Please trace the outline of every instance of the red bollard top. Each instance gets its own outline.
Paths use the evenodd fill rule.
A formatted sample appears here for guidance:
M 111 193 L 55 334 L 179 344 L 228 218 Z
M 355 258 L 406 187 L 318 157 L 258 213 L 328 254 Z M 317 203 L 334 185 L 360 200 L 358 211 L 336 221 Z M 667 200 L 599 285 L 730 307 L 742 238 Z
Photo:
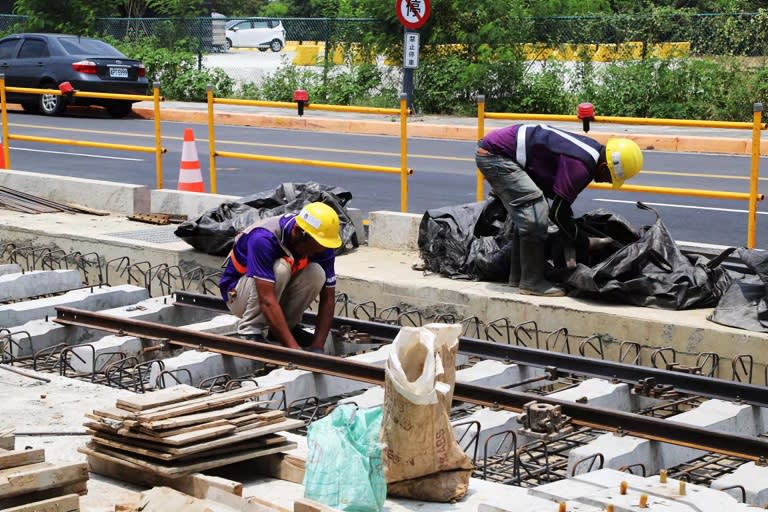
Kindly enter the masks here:
M 577 117 L 580 119 L 593 119 L 595 114 L 593 103 L 585 102 L 578 105 Z
M 74 89 L 70 82 L 66 81 L 61 83 L 60 83 L 58 87 L 61 93 L 64 94 L 70 94 L 74 92 Z
M 308 102 L 309 98 L 308 93 L 306 90 L 298 89 L 294 91 L 293 97 L 293 101 L 299 101 Z

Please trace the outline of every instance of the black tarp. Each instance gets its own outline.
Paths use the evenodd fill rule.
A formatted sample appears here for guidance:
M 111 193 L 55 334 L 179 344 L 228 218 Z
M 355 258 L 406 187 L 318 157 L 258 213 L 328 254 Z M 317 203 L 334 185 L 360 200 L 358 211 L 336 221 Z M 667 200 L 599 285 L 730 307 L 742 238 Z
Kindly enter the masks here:
M 682 253 L 655 211 L 638 202 L 638 208 L 653 211 L 656 216 L 655 224 L 636 231 L 621 217 L 604 210 L 596 210 L 577 219 L 577 223 L 592 236 L 609 236 L 618 242 L 609 251 L 599 254 L 580 255 L 580 262 L 574 271 L 556 267 L 549 277 L 568 287 L 569 294 L 643 306 L 673 309 L 686 309 L 715 306 L 731 281 L 728 272 L 719 266 L 720 258 L 710 261 L 702 257 L 690 258 Z M 505 212 L 490 200 L 485 202 L 428 210 L 420 222 L 418 243 L 425 270 L 451 277 L 505 282 L 508 273 L 509 249 L 506 240 Z M 562 241 L 555 235 L 549 237 L 554 263 L 564 263 Z
M 716 305 L 732 281 L 727 269 L 719 266 L 723 258 L 717 258 L 711 261 L 701 256 L 689 257 L 680 250 L 656 211 L 638 202 L 638 207 L 655 212 L 656 219 L 653 225 L 643 231 L 639 239 L 617 251 L 605 260 L 591 267 L 579 265 L 567 280 L 567 285 L 575 291 L 575 295 L 596 297 L 643 306 L 678 310 L 711 307 Z
M 215 208 L 207 211 L 197 218 L 183 223 L 175 230 L 175 234 L 196 249 L 211 255 L 226 256 L 231 248 L 237 233 L 259 219 L 300 211 L 303 206 L 311 202 L 323 202 L 329 205 L 339 214 L 341 225 L 342 251 L 350 246 L 358 247 L 355 229 L 346 211 L 346 205 L 352 198 L 351 193 L 341 188 L 310 182 L 306 183 L 284 183 L 273 190 L 261 192 L 241 198 L 237 201 L 227 201 Z
M 734 279 L 708 319 L 718 324 L 758 332 L 768 332 L 768 252 L 743 248 L 737 250 L 736 254 L 741 261 L 755 275 L 747 275 L 738 279 Z

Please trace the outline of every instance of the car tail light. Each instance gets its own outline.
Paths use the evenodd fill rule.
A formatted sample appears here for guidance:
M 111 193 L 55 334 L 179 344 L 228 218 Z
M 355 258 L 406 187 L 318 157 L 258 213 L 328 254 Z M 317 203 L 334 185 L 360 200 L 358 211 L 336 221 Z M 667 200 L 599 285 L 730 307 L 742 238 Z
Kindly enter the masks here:
M 95 62 L 86 60 L 82 60 L 84 61 L 79 61 L 72 64 L 72 68 L 76 71 L 81 73 L 90 74 L 97 74 L 97 66 Z
M 139 64 L 138 67 L 138 77 L 144 77 L 146 74 L 146 69 L 144 65 L 143 64 Z

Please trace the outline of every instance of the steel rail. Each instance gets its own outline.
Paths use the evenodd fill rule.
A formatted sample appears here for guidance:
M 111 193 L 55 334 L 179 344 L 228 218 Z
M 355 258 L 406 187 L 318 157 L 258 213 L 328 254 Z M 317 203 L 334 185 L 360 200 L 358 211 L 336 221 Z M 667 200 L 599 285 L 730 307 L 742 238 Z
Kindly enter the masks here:
M 460 337 L 459 353 L 489 359 L 493 359 L 539 367 L 554 367 L 563 372 L 569 372 L 583 376 L 614 380 L 634 384 L 646 379 L 654 379 L 657 385 L 669 385 L 679 392 L 732 401 L 768 408 L 768 388 L 761 386 L 650 367 L 639 366 L 531 348 L 486 341 L 468 337 Z M 343 317 L 334 317 L 332 328 L 338 329 L 342 326 L 348 326 L 355 330 L 369 334 L 373 340 L 392 341 L 402 326 Z M 228 312 L 226 305 L 220 298 L 186 292 L 174 292 L 176 304 L 219 310 Z M 303 323 L 314 326 L 316 314 L 309 312 L 304 315 Z
M 533 401 L 560 406 L 563 413 L 571 417 L 576 425 L 625 434 L 756 461 L 768 458 L 768 439 L 723 432 L 717 432 L 672 421 L 589 406 L 521 392 L 457 383 L 454 392 L 455 399 L 484 406 L 517 411 L 521 411 L 526 403 Z M 280 346 L 246 341 L 227 336 L 200 332 L 182 328 L 66 307 L 58 307 L 55 322 L 65 325 L 79 326 L 140 337 L 163 340 L 170 345 L 186 347 L 307 370 L 380 385 L 384 383 L 385 370 L 381 367 L 347 359 L 290 349 Z

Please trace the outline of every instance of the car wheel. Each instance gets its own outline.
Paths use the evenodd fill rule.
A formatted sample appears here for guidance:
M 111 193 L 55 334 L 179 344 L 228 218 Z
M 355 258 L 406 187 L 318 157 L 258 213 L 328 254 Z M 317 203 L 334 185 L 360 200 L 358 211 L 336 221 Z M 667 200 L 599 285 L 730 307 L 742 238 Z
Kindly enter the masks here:
M 226 37 L 226 41 L 224 46 L 225 50 L 225 51 L 229 51 L 232 47 L 232 43 L 230 39 Z
M 273 52 L 279 52 L 283 47 L 283 43 L 279 40 L 276 39 L 271 42 L 270 47 Z
M 129 115 L 132 111 L 132 102 L 128 101 L 120 101 L 108 104 L 105 107 L 110 117 L 117 119 L 124 118 Z
M 39 112 L 39 107 L 37 103 L 26 102 L 20 104 L 25 113 L 35 114 Z
M 65 99 L 59 95 L 48 95 L 44 94 L 39 96 L 38 106 L 39 104 L 39 112 L 43 114 L 43 115 L 52 116 L 60 115 L 66 108 Z M 45 89 L 54 89 L 53 84 L 46 84 L 41 87 Z
M 260 47 L 258 48 L 260 52 L 265 52 L 270 48 L 266 47 Z

